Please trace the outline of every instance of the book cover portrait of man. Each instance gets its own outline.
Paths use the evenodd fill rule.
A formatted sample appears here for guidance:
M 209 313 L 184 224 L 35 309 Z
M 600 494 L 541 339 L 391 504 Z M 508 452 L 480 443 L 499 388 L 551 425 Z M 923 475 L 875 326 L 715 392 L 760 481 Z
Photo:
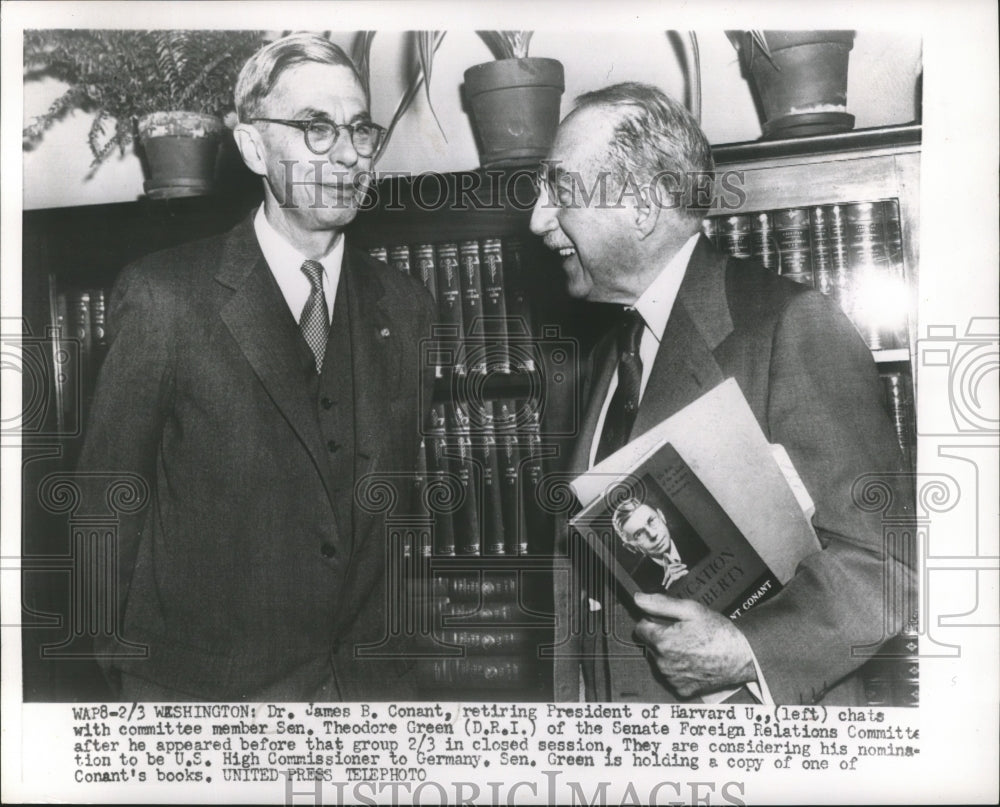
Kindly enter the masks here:
M 612 517 L 612 523 L 616 533 L 628 551 L 641 554 L 660 566 L 663 571 L 661 587 L 665 590 L 688 573 L 689 568 L 682 558 L 679 549 L 673 540 L 663 512 L 634 498 L 628 498 L 616 507 Z

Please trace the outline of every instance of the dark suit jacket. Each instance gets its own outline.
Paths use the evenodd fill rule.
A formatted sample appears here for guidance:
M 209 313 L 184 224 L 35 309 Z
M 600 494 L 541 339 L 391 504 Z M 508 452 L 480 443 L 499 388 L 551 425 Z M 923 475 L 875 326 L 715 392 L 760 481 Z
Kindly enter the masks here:
M 912 488 L 898 478 L 900 458 L 892 427 L 882 404 L 877 374 L 868 348 L 840 309 L 818 293 L 777 276 L 748 261 L 726 258 L 703 237 L 692 255 L 651 372 L 632 433 L 639 436 L 728 377 L 735 378 L 769 441 L 784 446 L 816 504 L 814 524 L 824 550 L 805 560 L 780 594 L 741 617 L 738 624 L 754 651 L 776 703 L 860 703 L 863 694 L 853 672 L 887 636 L 899 630 L 900 613 L 886 613 L 887 581 L 894 581 L 896 597 L 913 586 L 913 571 L 897 552 L 885 552 L 881 514 L 860 509 L 852 500 L 852 483 L 866 473 L 886 474 L 897 509 L 912 514 Z M 583 661 L 593 675 L 598 699 L 652 701 L 677 699 L 635 647 L 627 648 L 638 613 L 621 602 L 613 604 L 614 635 L 620 640 L 597 648 L 600 659 Z M 599 413 L 617 362 L 611 335 L 596 346 L 591 363 L 590 391 L 571 471 L 585 471 Z M 569 643 L 556 667 L 556 699 L 577 700 L 579 669 Z M 578 594 L 566 590 L 570 577 L 557 559 L 557 602 L 576 605 Z
M 332 326 L 350 345 L 327 355 L 324 377 L 331 373 L 331 422 L 322 421 L 316 376 L 298 328 L 263 257 L 249 218 L 228 233 L 150 256 L 124 270 L 112 295 L 109 313 L 110 347 L 100 375 L 80 466 L 83 471 L 135 472 L 151 486 L 151 504 L 120 528 L 118 601 L 124 609 L 123 638 L 149 647 L 147 660 L 110 660 L 124 672 L 191 696 L 211 699 L 270 698 L 302 701 L 334 666 L 337 692 L 345 699 L 406 698 L 413 692 L 405 661 L 359 661 L 352 656 L 357 643 L 376 642 L 385 634 L 385 517 L 358 506 L 354 483 L 367 474 L 415 469 L 423 403 L 429 403 L 431 376 L 421 371 L 420 339 L 428 335 L 434 306 L 420 284 L 347 247 Z M 332 444 L 323 428 L 337 433 Z

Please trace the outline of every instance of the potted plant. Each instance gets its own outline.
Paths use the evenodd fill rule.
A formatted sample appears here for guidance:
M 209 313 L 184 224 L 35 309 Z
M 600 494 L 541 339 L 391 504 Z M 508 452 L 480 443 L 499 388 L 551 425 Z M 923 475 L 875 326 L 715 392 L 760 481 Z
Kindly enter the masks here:
M 854 31 L 727 31 L 726 35 L 737 50 L 744 76 L 755 90 L 763 117 L 763 133 L 765 138 L 794 137 L 847 131 L 854 127 L 854 117 L 846 112 L 848 62 L 854 39 Z
M 143 184 L 147 195 L 157 198 L 203 194 L 211 191 L 223 125 L 221 117 L 233 109 L 233 88 L 242 65 L 264 43 L 261 32 L 206 30 L 27 30 L 24 42 L 25 80 L 50 76 L 70 85 L 45 113 L 31 121 L 23 132 L 24 146 L 30 149 L 54 123 L 74 109 L 97 112 L 87 138 L 94 158 L 91 175 L 116 148 L 121 154 L 138 137 L 150 178 Z
M 478 31 L 479 35 L 487 44 L 497 61 L 475 65 L 464 72 L 464 89 L 469 112 L 477 138 L 483 168 L 535 164 L 545 156 L 552 142 L 559 122 L 560 100 L 565 85 L 563 68 L 560 62 L 553 59 L 527 57 L 532 31 Z
M 445 31 L 413 31 L 412 36 L 416 53 L 416 59 L 407 76 L 407 85 L 382 138 L 374 158 L 378 159 L 386 148 L 397 124 L 414 100 L 421 86 L 425 88 L 428 106 L 443 136 L 447 140 L 432 104 L 430 93 L 430 82 L 434 57 L 445 35 Z M 371 50 L 376 31 L 359 31 L 355 36 L 351 49 L 351 57 L 361 78 L 365 94 L 370 98 L 370 74 Z

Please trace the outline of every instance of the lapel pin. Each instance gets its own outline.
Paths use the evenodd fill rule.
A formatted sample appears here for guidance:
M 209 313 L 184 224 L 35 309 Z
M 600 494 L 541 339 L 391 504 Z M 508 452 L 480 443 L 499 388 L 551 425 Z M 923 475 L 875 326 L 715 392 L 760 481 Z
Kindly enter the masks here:
M 380 337 L 384 339 L 390 337 L 390 329 L 384 326 L 379 332 Z

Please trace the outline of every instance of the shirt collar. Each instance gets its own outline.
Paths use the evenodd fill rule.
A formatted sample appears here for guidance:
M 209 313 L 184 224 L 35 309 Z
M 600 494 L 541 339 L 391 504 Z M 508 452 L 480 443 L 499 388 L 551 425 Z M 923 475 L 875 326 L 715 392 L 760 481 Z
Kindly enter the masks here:
M 269 222 L 264 211 L 264 204 L 260 205 L 254 219 L 255 232 L 264 257 L 272 271 L 275 275 L 294 272 L 300 273 L 302 264 L 307 258 L 285 239 Z M 341 232 L 328 254 L 317 260 L 324 267 L 324 289 L 334 289 L 339 278 L 344 256 L 345 238 Z
M 674 255 L 635 303 L 634 307 L 642 316 L 647 328 L 653 335 L 658 344 L 661 340 L 689 261 L 700 236 L 700 232 L 692 235 Z

